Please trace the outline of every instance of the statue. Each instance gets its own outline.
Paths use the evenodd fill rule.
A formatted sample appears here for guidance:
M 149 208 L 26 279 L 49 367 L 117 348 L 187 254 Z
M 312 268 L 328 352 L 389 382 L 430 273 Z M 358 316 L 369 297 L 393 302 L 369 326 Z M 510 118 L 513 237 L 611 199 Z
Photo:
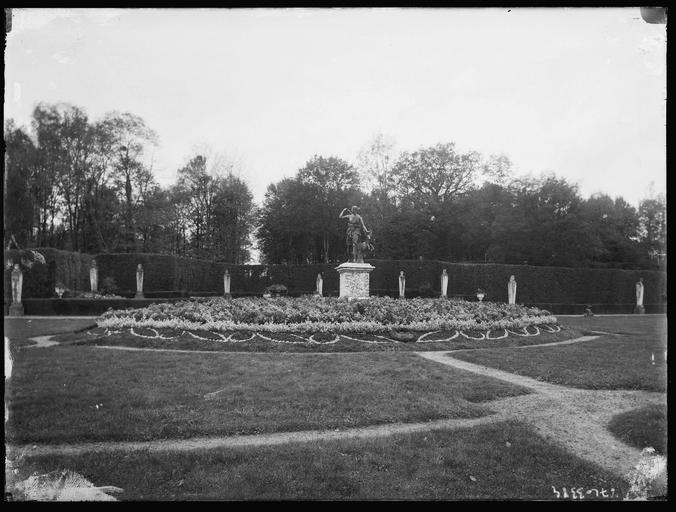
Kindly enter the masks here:
M 98 270 L 96 260 L 92 258 L 90 269 L 90 277 L 91 293 L 98 293 Z
M 23 274 L 20 268 L 20 264 L 15 264 L 11 274 L 12 303 L 17 304 L 21 304 L 22 294 L 22 290 Z
M 316 280 L 316 295 L 321 296 L 323 295 L 323 278 L 321 273 L 318 273 Z
M 143 291 L 143 284 L 144 272 L 141 264 L 138 264 L 136 272 L 136 282 L 137 290 L 135 298 L 144 298 Z
M 400 271 L 399 280 L 399 297 L 401 298 L 405 298 L 405 276 L 404 271 Z
M 442 298 L 446 298 L 447 296 L 448 282 L 448 277 L 447 270 L 443 269 L 441 277 L 441 296 Z
M 515 300 L 516 298 L 517 283 L 515 280 L 515 276 L 511 274 L 508 284 L 508 304 L 516 304 Z
M 226 269 L 224 273 L 223 279 L 224 285 L 224 297 L 229 298 L 231 297 L 230 289 L 231 285 L 231 276 L 228 269 Z
M 640 278 L 635 287 L 636 293 L 636 302 L 635 313 L 641 314 L 645 313 L 645 309 L 643 305 L 644 291 L 643 278 Z
M 11 280 L 12 302 L 9 308 L 9 316 L 22 316 L 24 313 L 24 308 L 21 302 L 22 294 L 23 274 L 20 268 L 19 264 L 15 264 L 11 274 Z
M 350 262 L 355 263 L 364 263 L 364 254 L 369 251 L 373 250 L 370 240 L 371 232 L 365 226 L 362 218 L 359 214 L 359 209 L 356 205 L 350 209 L 346 208 L 341 211 L 339 218 L 348 218 L 348 225 L 346 233 L 346 243 L 349 256 Z

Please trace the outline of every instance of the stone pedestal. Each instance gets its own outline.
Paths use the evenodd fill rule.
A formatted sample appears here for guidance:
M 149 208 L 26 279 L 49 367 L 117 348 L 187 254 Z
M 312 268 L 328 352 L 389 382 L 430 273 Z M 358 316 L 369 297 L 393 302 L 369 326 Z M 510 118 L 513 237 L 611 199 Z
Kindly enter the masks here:
M 645 307 L 642 305 L 636 305 L 634 309 L 634 314 L 645 314 Z
M 24 308 L 22 303 L 12 303 L 9 308 L 9 316 L 24 316 Z
M 369 274 L 376 268 L 367 263 L 352 263 L 348 262 L 342 264 L 336 268 L 340 276 L 340 297 L 346 297 L 352 299 L 360 299 L 369 297 Z

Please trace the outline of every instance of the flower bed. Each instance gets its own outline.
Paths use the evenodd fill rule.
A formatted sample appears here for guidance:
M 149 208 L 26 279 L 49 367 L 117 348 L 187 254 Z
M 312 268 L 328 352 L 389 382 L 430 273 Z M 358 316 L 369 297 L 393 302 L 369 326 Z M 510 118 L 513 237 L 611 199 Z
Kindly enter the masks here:
M 281 297 L 272 299 L 244 298 L 229 300 L 222 298 L 199 298 L 171 303 L 154 304 L 142 309 L 107 311 L 98 321 L 98 326 L 113 329 L 141 327 L 159 329 L 204 330 L 219 332 L 250 331 L 273 333 L 313 333 L 320 332 L 345 333 L 377 333 L 387 331 L 419 332 L 459 330 L 468 332 L 498 330 L 518 330 L 533 326 L 555 325 L 558 321 L 548 311 L 516 305 L 498 303 L 437 299 L 418 299 L 402 300 L 383 297 L 349 301 L 345 299 L 308 296 L 300 298 Z

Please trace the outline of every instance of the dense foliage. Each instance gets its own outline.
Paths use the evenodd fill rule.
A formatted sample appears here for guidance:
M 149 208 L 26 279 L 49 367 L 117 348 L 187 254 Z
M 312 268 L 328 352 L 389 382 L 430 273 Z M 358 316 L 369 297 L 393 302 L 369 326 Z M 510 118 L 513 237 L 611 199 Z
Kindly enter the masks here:
M 333 264 L 347 260 L 345 239 L 346 223 L 337 217 L 343 208 L 359 205 L 366 225 L 372 232 L 373 258 L 402 260 L 423 258 L 457 262 L 477 262 L 545 266 L 641 269 L 665 269 L 666 255 L 666 199 L 661 195 L 645 198 L 636 208 L 622 199 L 599 194 L 583 199 L 576 185 L 552 174 L 515 179 L 509 159 L 503 155 L 484 156 L 474 151 L 461 152 L 451 141 L 396 154 L 393 141 L 380 135 L 364 147 L 353 164 L 336 156 L 313 156 L 295 174 L 269 186 L 262 205 L 258 208 L 246 183 L 238 177 L 234 161 L 207 148 L 196 149 L 177 171 L 177 183 L 163 189 L 153 179 L 152 152 L 158 136 L 137 115 L 114 112 L 92 121 L 83 109 L 69 105 L 38 104 L 34 110 L 30 130 L 17 126 L 9 119 L 6 124 L 5 247 L 13 234 L 18 247 L 48 247 L 90 253 L 160 253 L 237 264 L 248 263 L 256 243 L 264 264 Z
M 487 159 L 475 152 L 460 153 L 451 142 L 395 155 L 387 142 L 377 138 L 360 156 L 355 167 L 334 158 L 314 157 L 293 177 L 270 186 L 261 210 L 259 229 L 260 248 L 267 263 L 302 263 L 337 262 L 346 260 L 344 248 L 345 224 L 336 218 L 343 207 L 360 204 L 367 227 L 373 230 L 374 257 L 381 259 L 436 259 L 456 261 L 579 267 L 594 266 L 608 268 L 658 268 L 658 255 L 666 252 L 666 203 L 663 195 L 643 200 L 637 210 L 622 199 L 599 194 L 585 200 L 580 195 L 577 186 L 552 174 L 534 178 L 511 178 L 511 164 L 505 156 L 493 156 Z M 313 188 L 310 183 L 322 185 Z
M 153 252 L 216 259 L 236 263 L 247 262 L 253 219 L 253 199 L 246 183 L 235 175 L 237 169 L 226 159 L 203 147 L 179 170 L 177 183 L 167 188 L 160 187 L 155 181 L 152 166 L 152 151 L 158 136 L 137 116 L 128 113 L 112 112 L 95 121 L 91 120 L 83 109 L 69 105 L 38 104 L 33 112 L 31 130 L 17 127 L 11 119 L 5 125 L 6 158 L 5 217 L 5 247 L 12 234 L 18 247 L 51 247 L 79 252 Z
M 490 329 L 521 328 L 531 325 L 556 324 L 556 319 L 548 311 L 516 305 L 469 302 L 457 300 L 435 299 L 398 300 L 384 297 L 350 301 L 345 299 L 312 297 L 290 298 L 272 298 L 274 299 L 246 298 L 228 300 L 221 298 L 195 299 L 167 304 L 155 304 L 142 309 L 106 312 L 98 322 L 99 327 L 119 328 L 136 326 L 162 328 L 204 329 L 225 331 L 254 329 L 275 332 L 297 332 L 320 331 L 345 332 L 376 332 L 391 328 L 415 331 L 424 331 L 452 329 L 486 330 Z

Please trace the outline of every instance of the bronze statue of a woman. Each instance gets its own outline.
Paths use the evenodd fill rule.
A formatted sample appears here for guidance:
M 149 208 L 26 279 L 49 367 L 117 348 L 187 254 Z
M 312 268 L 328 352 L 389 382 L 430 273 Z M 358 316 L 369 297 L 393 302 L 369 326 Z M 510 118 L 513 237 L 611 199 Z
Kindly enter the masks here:
M 364 262 L 364 255 L 365 249 L 373 250 L 370 241 L 371 232 L 366 227 L 360 214 L 358 206 L 354 206 L 350 209 L 346 208 L 341 211 L 339 218 L 348 218 L 348 224 L 346 234 L 346 243 L 351 262 L 360 263 Z

